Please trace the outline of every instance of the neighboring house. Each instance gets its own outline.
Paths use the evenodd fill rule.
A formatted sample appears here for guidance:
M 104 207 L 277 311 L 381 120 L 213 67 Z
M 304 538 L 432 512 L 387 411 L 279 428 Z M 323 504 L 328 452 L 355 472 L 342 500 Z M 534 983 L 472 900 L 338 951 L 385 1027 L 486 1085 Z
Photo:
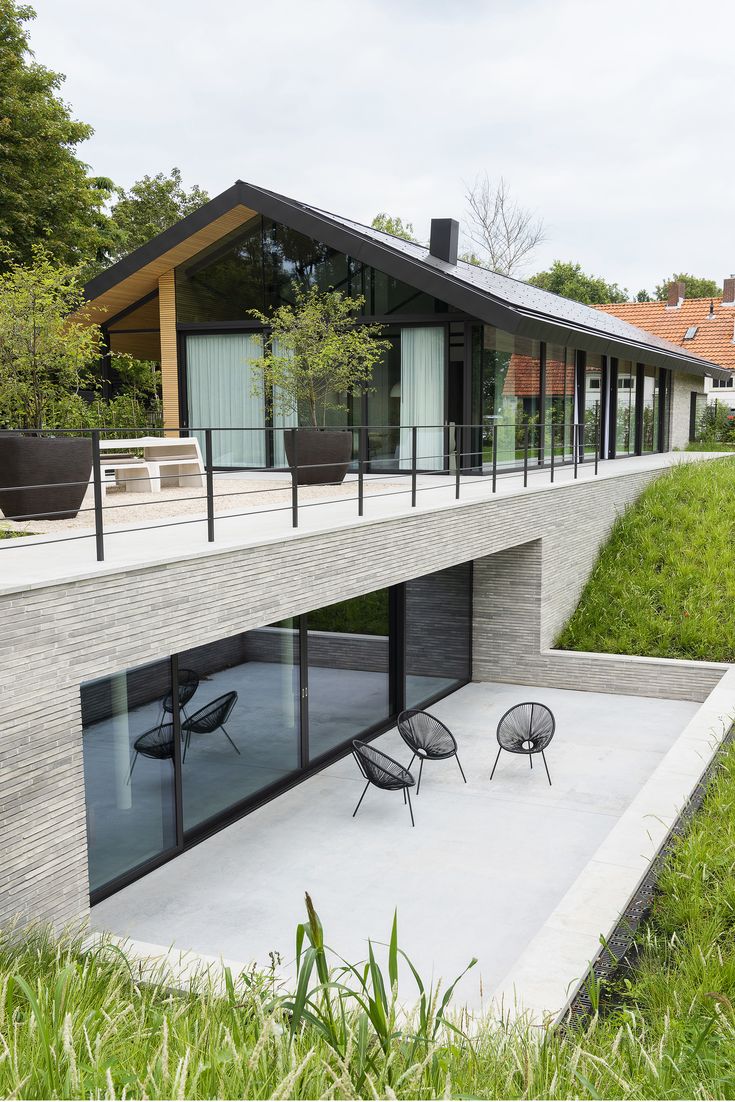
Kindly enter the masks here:
M 239 181 L 216 198 L 92 280 L 86 287 L 90 317 L 102 324 L 108 348 L 161 362 L 166 427 L 289 428 L 295 420 L 272 414 L 251 383 L 263 345 L 263 327 L 248 313 L 253 307 L 266 311 L 290 300 L 292 280 L 302 280 L 365 297 L 364 318 L 383 323 L 391 347 L 376 370 L 370 394 L 348 401 L 349 411 L 332 417 L 332 423 L 370 426 L 367 457 L 372 470 L 407 467 L 411 425 L 425 426 L 420 441 L 424 469 L 446 469 L 453 435 L 444 436 L 441 425 L 468 426 L 461 437 L 464 467 L 488 459 L 491 427 L 496 424 L 498 462 L 516 463 L 518 442 L 529 425 L 531 457 L 548 461 L 552 426 L 556 458 L 572 458 L 575 423 L 586 422 L 584 443 L 591 452 L 597 435 L 604 458 L 663 450 L 687 443 L 687 416 L 675 410 L 710 369 L 697 353 L 592 309 L 457 259 L 458 222 L 448 219 L 433 220 L 429 249 Z M 272 433 L 220 432 L 214 438 L 215 465 L 235 468 L 283 465 L 283 431 Z
M 381 470 L 405 463 L 404 434 L 412 425 L 437 426 L 439 454 L 452 422 L 473 426 L 465 466 L 473 472 L 495 424 L 506 426 L 496 441 L 501 462 L 516 463 L 517 429 L 535 428 L 539 462 L 548 462 L 552 421 L 559 461 L 571 458 L 574 423 L 586 424 L 584 460 L 591 459 L 597 432 L 605 458 L 639 455 L 625 463 L 585 464 L 556 481 L 538 469 L 530 480 L 466 478 L 472 493 L 456 501 L 452 479 L 427 478 L 416 509 L 404 479 L 370 499 L 359 520 L 354 497 L 312 506 L 302 527 L 292 530 L 288 479 L 282 509 L 251 509 L 244 518 L 217 517 L 223 542 L 208 543 L 204 521 L 192 513 L 167 526 L 111 532 L 107 560 L 94 562 L 94 541 L 77 532 L 69 543 L 13 540 L 0 553 L 0 678 L 4 679 L 0 804 L 5 839 L 0 850 L 0 924 L 17 915 L 64 924 L 102 899 L 350 752 L 350 740 L 388 730 L 405 707 L 425 707 L 472 680 L 702 699 L 722 671 L 686 672 L 670 663 L 555 655 L 550 649 L 573 608 L 615 518 L 673 461 L 664 451 L 687 443 L 689 394 L 706 376 L 726 373 L 682 348 L 606 314 L 457 260 L 457 222 L 436 220 L 429 250 L 240 182 L 91 282 L 86 289 L 92 314 L 104 326 L 110 347 L 161 361 L 166 426 L 228 429 L 267 426 L 267 410 L 253 395 L 251 377 L 264 334 L 247 312 L 288 300 L 292 278 L 308 279 L 366 296 L 366 316 L 385 323 L 392 348 L 376 372 L 374 392 L 353 404 L 347 422 L 371 426 L 369 461 Z M 260 467 L 280 461 L 260 433 L 218 433 L 216 461 L 223 467 Z M 355 861 L 370 850 L 367 831 L 356 844 Z M 227 901 L 200 901 L 226 911 Z
M 680 281 L 669 285 L 667 301 L 620 303 L 600 305 L 597 309 L 650 332 L 728 370 L 726 378 L 702 376 L 703 393 L 712 401 L 720 400 L 735 408 L 735 276 L 724 280 L 722 298 L 685 299 L 685 283 Z

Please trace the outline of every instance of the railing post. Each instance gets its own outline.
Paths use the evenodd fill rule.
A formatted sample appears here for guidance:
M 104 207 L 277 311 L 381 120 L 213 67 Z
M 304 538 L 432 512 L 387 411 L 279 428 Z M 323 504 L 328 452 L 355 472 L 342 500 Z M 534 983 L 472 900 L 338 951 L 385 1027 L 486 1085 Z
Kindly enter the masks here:
M 358 430 L 358 516 L 363 517 L 364 497 L 364 472 L 365 450 L 365 426 L 360 426 Z
M 99 562 L 104 561 L 104 542 L 101 470 L 100 443 L 100 430 L 92 430 L 92 458 L 95 526 L 96 544 L 96 557 Z
M 494 422 L 492 426 L 492 493 L 496 493 L 497 471 L 497 426 Z
M 461 464 L 462 453 L 461 448 L 461 435 L 464 427 L 460 425 L 455 425 L 455 499 L 459 501 L 460 495 L 460 486 Z
M 555 456 L 554 441 L 554 425 L 552 421 L 549 426 L 550 430 L 550 446 L 551 450 L 550 467 L 550 482 L 554 483 Z
M 413 425 L 411 430 L 412 436 L 412 458 L 411 481 L 411 503 L 412 507 L 416 507 L 417 483 L 417 426 Z
M 524 488 L 527 488 L 528 476 L 528 462 L 529 440 L 529 426 L 527 422 L 525 426 L 524 439 L 524 469 L 523 484 Z
M 210 543 L 214 542 L 215 536 L 215 529 L 213 483 L 213 470 L 212 431 L 210 427 L 205 430 L 205 464 L 206 486 L 207 524 L 207 538 Z
M 577 479 L 578 475 L 578 430 L 579 426 L 575 423 L 573 426 L 573 437 L 574 459 L 574 479 Z
M 297 428 L 290 428 L 291 440 L 291 464 L 290 469 L 292 481 L 292 528 L 298 528 L 298 475 Z

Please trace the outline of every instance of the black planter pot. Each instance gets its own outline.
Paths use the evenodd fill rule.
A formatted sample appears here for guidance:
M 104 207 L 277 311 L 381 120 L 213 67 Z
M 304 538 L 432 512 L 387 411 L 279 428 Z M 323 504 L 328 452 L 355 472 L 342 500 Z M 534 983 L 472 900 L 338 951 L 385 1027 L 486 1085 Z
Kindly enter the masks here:
M 349 430 L 326 430 L 301 428 L 296 430 L 296 453 L 294 457 L 293 438 L 294 434 L 290 431 L 285 432 L 285 447 L 287 462 L 292 467 L 296 461 L 298 467 L 297 481 L 299 485 L 338 484 L 342 482 L 347 472 L 352 455 L 353 435 Z
M 0 435 L 0 508 L 6 518 L 43 519 L 43 514 L 50 513 L 56 514 L 50 519 L 68 519 L 77 515 L 87 489 L 92 469 L 91 441 L 86 438 L 43 437 Z M 31 489 L 32 486 L 43 486 L 43 489 Z M 78 483 L 78 485 L 58 485 L 64 483 Z

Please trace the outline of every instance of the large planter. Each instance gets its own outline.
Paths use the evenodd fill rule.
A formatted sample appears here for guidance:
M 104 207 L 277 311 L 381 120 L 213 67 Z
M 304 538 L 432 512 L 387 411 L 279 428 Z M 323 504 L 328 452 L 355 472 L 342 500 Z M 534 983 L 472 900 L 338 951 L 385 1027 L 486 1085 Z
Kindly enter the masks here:
M 302 428 L 296 430 L 296 452 L 294 456 L 293 435 L 289 430 L 285 434 L 285 449 L 288 466 L 298 465 L 297 483 L 301 485 L 338 484 L 342 482 L 347 472 L 352 455 L 353 435 L 350 430 L 326 430 Z
M 91 441 L 86 438 L 42 437 L 7 435 L 0 434 L 0 507 L 5 517 L 44 519 L 43 514 L 54 513 L 49 519 L 68 519 L 77 515 L 87 489 L 92 469 Z M 79 483 L 66 486 L 62 483 Z M 29 487 L 42 486 L 39 490 Z

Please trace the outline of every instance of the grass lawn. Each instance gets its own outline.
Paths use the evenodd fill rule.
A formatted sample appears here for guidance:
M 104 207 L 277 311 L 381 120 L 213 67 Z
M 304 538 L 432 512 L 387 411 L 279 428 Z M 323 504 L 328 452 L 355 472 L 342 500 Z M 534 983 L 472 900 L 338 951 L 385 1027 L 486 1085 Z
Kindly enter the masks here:
M 733 1098 L 735 1084 L 735 749 L 730 748 L 688 833 L 670 855 L 653 916 L 645 928 L 635 977 L 619 985 L 602 1013 L 572 1032 L 486 1026 L 470 1039 L 443 1023 L 435 1005 L 405 1027 L 395 1019 L 391 997 L 392 952 L 376 946 L 377 965 L 362 987 L 362 972 L 340 977 L 352 994 L 324 987 L 317 978 L 326 963 L 318 947 L 305 959 L 314 969 L 302 972 L 311 996 L 300 1013 L 298 994 L 274 999 L 268 977 L 236 982 L 225 997 L 206 990 L 190 996 L 140 984 L 122 954 L 107 949 L 80 955 L 78 944 L 31 936 L 19 947 L 8 939 L 0 943 L 0 1096 L 22 1098 L 373 1098 Z M 414 986 L 399 991 L 399 999 L 415 1000 Z M 460 1031 L 467 1023 L 455 1012 Z
M 729 662 L 735 661 L 735 460 L 723 459 L 716 462 L 678 466 L 649 486 L 637 501 L 616 523 L 584 590 L 578 607 L 556 644 L 565 649 Z

